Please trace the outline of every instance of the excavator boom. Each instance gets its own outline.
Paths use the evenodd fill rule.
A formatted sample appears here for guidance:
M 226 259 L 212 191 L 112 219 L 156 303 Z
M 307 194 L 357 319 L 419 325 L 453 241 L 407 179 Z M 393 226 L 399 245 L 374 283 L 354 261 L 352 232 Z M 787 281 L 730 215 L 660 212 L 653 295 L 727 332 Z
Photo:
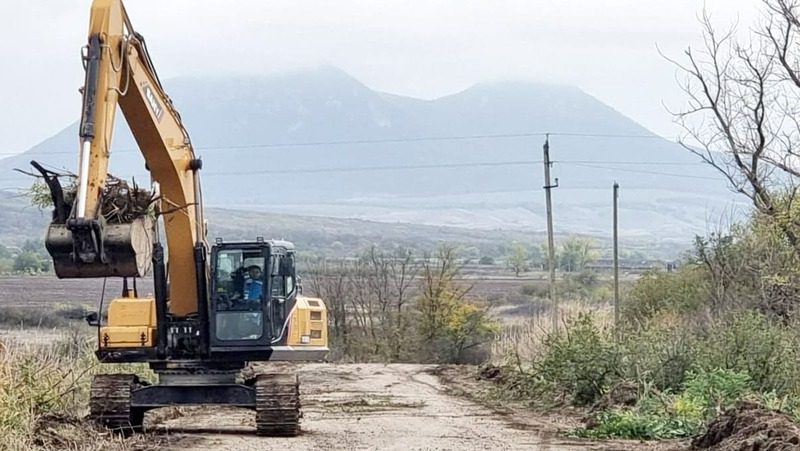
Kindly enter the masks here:
M 143 37 L 134 31 L 120 0 L 96 0 L 92 7 L 88 42 L 84 56 L 86 70 L 81 121 L 77 193 L 70 217 L 62 224 L 53 224 L 48 234 L 47 245 L 53 255 L 57 274 L 61 277 L 141 276 L 148 269 L 152 244 L 155 239 L 151 221 L 144 217 L 121 224 L 111 224 L 104 220 L 102 206 L 107 177 L 116 109 L 118 104 L 141 151 L 152 178 L 159 186 L 157 213 L 162 214 L 170 259 L 169 278 L 171 284 L 170 313 L 185 316 L 198 311 L 198 278 L 207 274 L 196 274 L 195 249 L 202 248 L 201 253 L 207 249 L 198 173 L 202 165 L 195 155 L 189 136 L 178 113 L 163 88 L 152 63 Z

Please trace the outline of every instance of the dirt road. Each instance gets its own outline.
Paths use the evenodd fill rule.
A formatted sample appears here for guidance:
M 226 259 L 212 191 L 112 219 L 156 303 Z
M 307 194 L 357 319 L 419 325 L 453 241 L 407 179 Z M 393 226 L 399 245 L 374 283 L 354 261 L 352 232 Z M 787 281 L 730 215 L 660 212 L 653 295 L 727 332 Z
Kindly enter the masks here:
M 433 367 L 421 365 L 391 365 L 369 364 L 338 365 L 330 364 L 309 364 L 296 367 L 300 375 L 304 409 L 303 435 L 293 438 L 262 438 L 255 436 L 251 412 L 234 410 L 216 411 L 209 408 L 188 409 L 183 417 L 158 422 L 151 426 L 159 431 L 184 436 L 170 449 L 179 450 L 358 450 L 539 450 L 566 450 L 621 449 L 603 444 L 563 439 L 544 427 L 539 430 L 526 427 L 464 398 L 450 395 L 437 375 L 430 374 Z

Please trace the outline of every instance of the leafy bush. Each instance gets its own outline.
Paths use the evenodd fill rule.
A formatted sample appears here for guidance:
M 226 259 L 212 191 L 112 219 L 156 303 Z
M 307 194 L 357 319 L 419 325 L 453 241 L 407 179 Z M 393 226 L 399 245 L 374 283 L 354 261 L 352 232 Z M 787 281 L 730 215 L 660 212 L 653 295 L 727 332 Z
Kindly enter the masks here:
M 523 284 L 520 289 L 520 293 L 525 296 L 532 297 L 543 298 L 547 298 L 549 295 L 549 290 L 546 284 L 534 283 L 527 284 Z
M 578 273 L 566 274 L 563 279 L 557 282 L 557 291 L 562 298 L 566 299 L 588 301 L 606 301 L 611 299 L 612 293 L 608 283 L 599 281 L 597 274 L 591 271 L 585 270 Z
M 653 439 L 661 439 L 693 436 L 701 431 L 705 424 L 721 411 L 733 406 L 735 402 L 748 394 L 749 376 L 745 373 L 718 368 L 710 370 L 689 371 L 683 392 L 677 395 L 672 395 L 668 393 L 652 392 L 634 407 L 629 409 L 616 408 L 596 414 L 594 427 L 577 429 L 572 433 L 577 436 L 598 438 Z
M 650 440 L 692 436 L 700 430 L 702 423 L 689 418 L 678 416 L 647 413 L 630 410 L 613 409 L 599 414 L 597 418 L 598 426 L 590 429 L 583 428 L 575 430 L 572 435 L 589 438 L 616 438 Z
M 708 299 L 708 282 L 706 273 L 699 267 L 689 265 L 674 273 L 656 271 L 645 274 L 635 285 L 625 298 L 622 304 L 622 314 L 628 321 L 644 321 L 666 312 L 670 312 L 687 314 L 698 311 Z
M 738 371 L 749 375 L 751 388 L 759 392 L 774 392 L 779 395 L 796 394 L 800 388 L 800 362 L 800 354 L 797 349 L 796 342 L 798 335 L 793 326 L 786 327 L 761 313 L 750 311 L 743 311 L 733 315 L 729 320 L 718 323 L 708 331 L 698 349 L 697 366 L 706 370 L 720 368 Z
M 49 262 L 45 260 L 37 254 L 31 251 L 24 251 L 15 258 L 13 264 L 13 270 L 21 272 L 44 272 L 50 269 Z
M 542 381 L 546 385 L 559 397 L 571 397 L 571 402 L 576 405 L 587 405 L 598 399 L 609 382 L 618 375 L 618 366 L 619 356 L 609 332 L 596 324 L 593 316 L 589 314 L 582 314 L 567 323 L 566 330 L 559 334 L 551 334 L 543 341 L 543 358 L 535 366 L 535 371 Z
M 659 390 L 678 390 L 684 382 L 688 371 L 694 364 L 696 356 L 697 337 L 687 332 L 688 326 L 680 323 L 674 324 L 651 321 L 639 327 L 626 328 L 619 331 L 621 353 L 619 370 L 624 378 L 635 381 L 641 385 L 648 384 Z
M 689 371 L 683 393 L 677 398 L 685 404 L 696 404 L 702 406 L 709 417 L 723 410 L 731 407 L 749 391 L 750 377 L 747 373 L 727 369 L 716 368 L 709 370 Z

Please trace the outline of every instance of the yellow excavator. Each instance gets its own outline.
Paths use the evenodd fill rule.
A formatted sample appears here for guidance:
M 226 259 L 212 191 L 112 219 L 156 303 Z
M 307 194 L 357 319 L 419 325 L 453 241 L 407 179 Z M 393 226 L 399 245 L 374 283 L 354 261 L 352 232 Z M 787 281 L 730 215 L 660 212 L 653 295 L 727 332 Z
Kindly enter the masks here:
M 84 49 L 85 86 L 81 89 L 83 104 L 79 132 L 80 143 L 77 183 L 63 188 L 57 176 L 35 163 L 50 189 L 54 210 L 45 243 L 59 278 L 124 278 L 122 294 L 87 320 L 97 328 L 99 361 L 117 363 L 146 362 L 158 376 L 158 383 L 148 384 L 132 374 L 96 375 L 91 385 L 90 417 L 109 428 L 133 431 L 141 429 L 145 411 L 161 407 L 192 404 L 233 406 L 255 410 L 257 434 L 271 436 L 293 436 L 299 433 L 300 406 L 298 377 L 294 374 L 274 373 L 242 375 L 248 362 L 269 361 L 323 360 L 328 351 L 326 307 L 321 299 L 301 296 L 295 265 L 295 251 L 292 243 L 255 237 L 252 242 L 227 242 L 217 239 L 213 246 L 208 245 L 199 175 L 202 167 L 178 113 L 159 80 L 143 37 L 134 31 L 121 0 L 94 0 L 91 10 L 88 44 Z M 110 178 L 108 168 L 117 105 L 121 110 L 144 158 L 153 183 L 146 191 Z M 153 270 L 153 295 L 140 295 L 136 280 Z

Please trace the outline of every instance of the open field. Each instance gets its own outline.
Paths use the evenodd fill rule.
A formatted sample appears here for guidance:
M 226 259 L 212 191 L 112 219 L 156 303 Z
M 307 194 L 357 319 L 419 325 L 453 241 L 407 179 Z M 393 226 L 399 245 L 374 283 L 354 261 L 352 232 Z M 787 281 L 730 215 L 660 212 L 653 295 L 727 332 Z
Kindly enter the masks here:
M 100 298 L 103 293 L 104 279 L 58 279 L 53 275 L 38 275 L 34 276 L 0 276 L 0 306 L 5 307 L 46 308 L 65 306 L 84 306 L 93 310 L 98 306 Z M 472 287 L 471 293 L 476 296 L 491 299 L 510 293 L 519 293 L 521 287 L 526 284 L 546 284 L 545 276 L 540 273 L 525 274 L 521 278 L 499 273 L 508 271 L 496 271 L 477 273 L 466 273 L 460 282 Z M 121 293 L 122 287 L 121 279 L 109 278 L 105 283 L 105 299 L 108 301 Z M 141 294 L 152 293 L 152 279 L 142 279 L 137 283 Z
M 53 275 L 40 275 L 36 276 L 8 276 L 0 277 L 0 305 L 7 307 L 29 307 L 46 308 L 67 305 L 82 305 L 96 307 L 103 292 L 104 279 L 58 279 Z M 122 288 L 121 279 L 108 278 L 106 284 L 106 299 L 119 294 Z M 147 280 L 141 282 L 140 286 L 144 292 L 152 292 L 152 282 Z

